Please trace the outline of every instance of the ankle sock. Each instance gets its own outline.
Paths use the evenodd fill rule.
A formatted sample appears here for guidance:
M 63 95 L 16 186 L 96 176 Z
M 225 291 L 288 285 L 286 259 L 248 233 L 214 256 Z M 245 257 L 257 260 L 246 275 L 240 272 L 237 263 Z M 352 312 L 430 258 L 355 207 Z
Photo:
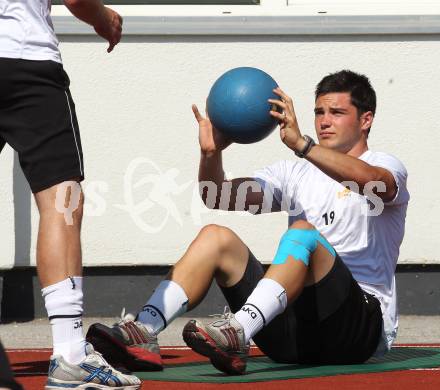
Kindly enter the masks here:
M 53 355 L 60 355 L 68 362 L 72 364 L 79 364 L 85 357 L 85 347 L 86 343 L 83 331 L 82 318 L 83 306 L 82 277 L 70 277 L 62 281 L 42 289 L 42 293 L 52 329 L 53 345 Z
M 144 324 L 149 330 L 155 334 L 160 333 L 170 323 L 176 318 L 183 314 L 187 311 L 188 302 L 188 298 L 185 292 L 181 286 L 175 282 L 170 280 L 163 280 L 154 291 L 153 294 L 143 307 L 141 312 L 137 315 L 137 320 Z
M 259 282 L 243 306 L 235 315 L 235 319 L 243 326 L 246 343 L 265 326 L 273 320 L 278 315 L 284 312 L 287 306 L 287 297 L 284 287 L 277 282 L 271 279 L 263 278 Z

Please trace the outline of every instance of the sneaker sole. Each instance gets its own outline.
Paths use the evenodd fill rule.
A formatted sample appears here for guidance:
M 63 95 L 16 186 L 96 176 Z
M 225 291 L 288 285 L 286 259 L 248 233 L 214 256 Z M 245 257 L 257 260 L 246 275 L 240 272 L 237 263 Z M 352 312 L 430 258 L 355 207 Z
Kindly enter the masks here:
M 186 344 L 194 351 L 204 356 L 209 358 L 214 367 L 221 371 L 230 375 L 241 375 L 245 373 L 246 367 L 246 362 L 238 356 L 231 355 L 223 351 L 217 347 L 217 344 L 204 329 L 197 325 L 197 321 L 191 319 L 185 326 L 182 333 L 183 338 Z
M 137 390 L 141 388 L 141 384 L 137 385 L 130 385 L 115 387 L 105 385 L 86 383 L 76 385 L 68 382 L 62 382 L 58 383 L 54 382 L 45 386 L 45 390 L 51 390 L 68 389 L 70 388 L 75 389 L 92 390 L 101 389 L 124 390 Z
M 129 370 L 132 371 L 140 371 L 144 370 L 149 371 L 159 371 L 163 370 L 163 363 L 159 354 L 156 354 L 139 347 L 131 347 L 127 346 L 122 342 L 111 334 L 111 329 L 104 325 L 98 323 L 90 326 L 85 339 L 92 344 L 98 352 L 102 353 L 105 359 L 114 364 L 121 364 Z

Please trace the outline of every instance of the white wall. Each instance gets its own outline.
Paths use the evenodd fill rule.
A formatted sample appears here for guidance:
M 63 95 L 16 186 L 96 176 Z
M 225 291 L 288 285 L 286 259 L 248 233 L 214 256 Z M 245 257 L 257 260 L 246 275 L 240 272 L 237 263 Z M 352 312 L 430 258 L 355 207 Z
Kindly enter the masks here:
M 440 46 L 438 35 L 376 36 L 274 36 L 224 37 L 216 36 L 171 37 L 127 36 L 110 56 L 100 40 L 86 36 L 59 36 L 65 67 L 72 81 L 71 90 L 75 100 L 81 130 L 87 180 L 84 185 L 89 196 L 83 231 L 84 265 L 149 264 L 170 264 L 178 259 L 203 224 L 217 223 L 232 227 L 261 260 L 270 261 L 277 246 L 278 238 L 287 225 L 284 215 L 244 216 L 204 210 L 197 199 L 196 206 L 192 205 L 199 156 L 196 125 L 190 108 L 192 102 L 202 107 L 210 87 L 220 73 L 237 66 L 256 66 L 270 73 L 294 99 L 300 125 L 305 133 L 313 135 L 313 91 L 316 83 L 327 73 L 347 68 L 369 75 L 378 96 L 378 110 L 370 141 L 370 148 L 395 154 L 406 164 L 409 172 L 409 188 L 412 196 L 407 219 L 407 230 L 399 262 L 440 262 L 440 250 L 435 243 L 440 234 L 440 217 L 438 173 L 440 169 L 440 127 L 438 119 L 440 105 L 438 65 L 440 61 Z M 2 238 L 1 267 L 33 264 L 38 220 L 34 204 L 31 213 L 31 220 L 23 223 L 13 214 L 13 159 L 10 150 L 5 149 L 0 156 L 0 234 Z M 134 171 L 134 181 L 148 174 L 177 169 L 176 182 L 180 185 L 191 183 L 179 193 L 170 196 L 181 222 L 171 216 L 161 230 L 152 234 L 151 229 L 163 221 L 165 210 L 155 203 L 136 223 L 128 212 L 116 206 L 126 203 L 124 196 L 124 177 L 130 164 L 137 158 L 148 159 Z M 235 176 L 251 174 L 256 168 L 293 156 L 274 132 L 270 138 L 260 143 L 246 146 L 234 145 L 225 154 L 225 168 Z M 15 255 L 14 222 L 19 223 L 18 239 L 26 245 L 29 229 L 31 248 L 18 247 L 19 255 Z M 148 198 L 152 183 L 132 191 L 136 202 Z M 99 217 L 90 214 L 96 207 L 92 192 L 98 193 L 105 210 L 98 210 Z M 26 209 L 27 197 L 21 196 L 18 207 Z M 90 187 L 102 185 L 100 192 Z

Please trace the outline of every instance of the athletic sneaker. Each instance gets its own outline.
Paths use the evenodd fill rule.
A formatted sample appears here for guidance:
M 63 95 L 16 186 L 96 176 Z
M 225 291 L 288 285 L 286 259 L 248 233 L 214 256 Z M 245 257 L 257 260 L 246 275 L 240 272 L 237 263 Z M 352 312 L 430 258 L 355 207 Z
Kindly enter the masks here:
M 194 320 L 189 321 L 185 326 L 183 330 L 183 338 L 186 344 L 196 352 L 209 358 L 212 364 L 219 370 L 228 374 L 235 375 L 244 373 L 246 369 L 247 359 L 250 347 L 249 343 L 245 343 L 244 330 L 240 323 L 235 319 L 234 314 L 225 309 L 225 312 L 217 319 L 206 325 Z
M 131 371 L 155 371 L 163 369 L 163 363 L 160 354 L 160 350 L 156 335 L 148 330 L 145 325 L 138 321 L 134 321 L 134 317 L 128 313 L 126 316 L 123 310 L 120 321 L 111 327 L 98 323 L 91 325 L 86 336 L 87 341 L 93 344 L 96 349 L 103 354 L 103 356 L 113 364 L 119 366 L 123 366 Z
M 71 364 L 65 361 L 62 356 L 51 356 L 50 361 L 47 383 L 45 387 L 46 390 L 55 389 L 97 389 L 130 390 L 140 389 L 141 385 L 141 381 L 135 376 L 122 374 L 109 365 L 99 352 L 95 351 L 90 343 L 86 343 L 86 357 L 80 364 Z

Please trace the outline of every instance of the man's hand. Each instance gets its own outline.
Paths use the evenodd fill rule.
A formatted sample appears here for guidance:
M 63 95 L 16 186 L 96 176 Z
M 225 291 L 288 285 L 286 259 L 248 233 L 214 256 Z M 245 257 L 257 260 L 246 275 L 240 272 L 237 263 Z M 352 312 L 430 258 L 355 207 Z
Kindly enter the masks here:
M 206 109 L 206 117 L 203 117 L 200 113 L 196 105 L 194 103 L 192 106 L 192 110 L 197 121 L 199 125 L 199 143 L 201 148 L 201 152 L 208 157 L 220 152 L 230 145 L 232 142 L 224 137 L 212 124 L 209 118 L 208 113 Z
M 97 34 L 109 42 L 109 46 L 107 50 L 110 53 L 119 42 L 121 38 L 122 28 L 122 17 L 115 11 L 105 6 L 101 0 L 64 0 L 65 5 L 73 15 L 82 21 L 94 27 Z
M 106 52 L 110 53 L 116 45 L 120 42 L 121 38 L 122 30 L 123 19 L 118 13 L 111 9 L 105 6 L 104 11 L 104 17 L 97 23 L 93 26 L 97 34 L 109 42 L 109 46 Z
M 279 120 L 280 126 L 280 137 L 284 144 L 294 151 L 299 151 L 303 149 L 305 141 L 302 137 L 297 121 L 293 105 L 293 100 L 278 87 L 273 92 L 279 96 L 280 96 L 280 100 L 272 99 L 267 100 L 278 107 L 280 112 L 272 110 L 270 112 L 271 115 Z

